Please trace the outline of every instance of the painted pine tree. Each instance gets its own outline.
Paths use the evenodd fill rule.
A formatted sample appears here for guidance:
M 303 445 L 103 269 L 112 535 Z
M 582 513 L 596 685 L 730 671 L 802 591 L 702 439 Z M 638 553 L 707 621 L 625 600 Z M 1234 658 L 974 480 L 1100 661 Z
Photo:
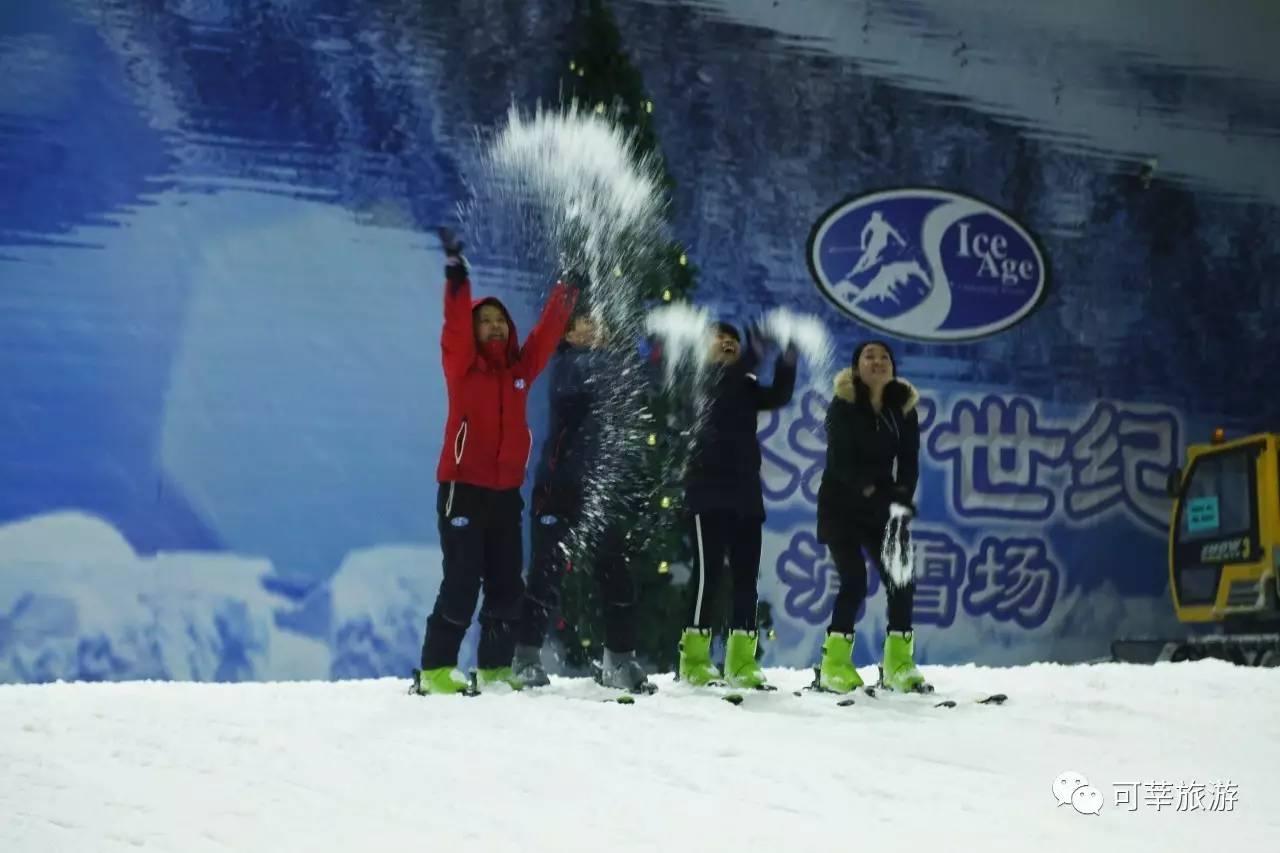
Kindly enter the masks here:
M 639 621 L 638 654 L 651 667 L 660 671 L 672 669 L 678 657 L 677 643 L 689 606 L 686 586 L 674 582 L 672 567 L 689 564 L 689 548 L 680 519 L 680 473 L 682 449 L 687 446 L 687 431 L 681 426 L 677 396 L 654 382 L 646 397 L 645 428 L 638 431 L 645 443 L 642 478 L 647 484 L 630 527 L 628 557 L 638 591 Z M 636 155 L 651 154 L 657 164 L 668 196 L 674 187 L 660 150 L 654 126 L 655 104 L 645 92 L 641 75 L 623 49 L 622 36 L 603 0 L 582 0 L 576 10 L 556 98 L 604 116 L 634 135 Z M 598 593 L 588 565 L 580 559 L 564 580 L 559 617 L 554 624 L 566 665 L 578 669 L 600 653 L 604 636 Z M 690 299 L 696 285 L 697 270 L 678 243 L 669 243 L 652 269 L 640 271 L 639 280 L 646 303 L 653 305 Z

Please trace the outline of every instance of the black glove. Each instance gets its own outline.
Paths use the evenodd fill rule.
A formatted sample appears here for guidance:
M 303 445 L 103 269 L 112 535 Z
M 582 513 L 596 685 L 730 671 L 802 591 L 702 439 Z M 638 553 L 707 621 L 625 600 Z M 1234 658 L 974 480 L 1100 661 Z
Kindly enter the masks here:
M 450 228 L 442 227 L 437 230 L 446 256 L 445 271 L 446 280 L 453 284 L 460 284 L 469 278 L 469 266 L 462 252 L 465 244 L 458 240 L 457 236 Z
M 915 517 L 917 513 L 917 509 L 912 499 L 912 496 L 907 493 L 905 489 L 899 486 L 896 486 L 889 491 L 889 502 L 891 510 L 893 506 L 901 506 L 906 512 L 906 518 L 909 520 Z
M 587 289 L 590 283 L 590 279 L 588 274 L 577 269 L 573 268 L 566 268 L 560 276 L 560 281 L 572 287 L 580 293 Z
M 794 342 L 789 342 L 784 349 L 781 358 L 788 366 L 795 366 L 798 359 L 798 351 Z
M 756 323 L 751 323 L 746 328 L 746 352 L 749 356 L 752 363 L 757 364 L 763 363 L 766 353 L 774 343 L 764 330 Z

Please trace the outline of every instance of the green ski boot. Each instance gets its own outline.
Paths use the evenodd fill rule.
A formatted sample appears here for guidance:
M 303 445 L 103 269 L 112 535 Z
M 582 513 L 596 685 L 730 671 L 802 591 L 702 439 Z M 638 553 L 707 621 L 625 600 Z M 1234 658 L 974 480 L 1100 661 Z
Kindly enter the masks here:
M 826 636 L 819 674 L 819 688 L 831 692 L 845 694 L 865 685 L 858 673 L 852 662 L 855 634 L 831 633 Z
M 757 638 L 756 632 L 739 629 L 730 632 L 727 643 L 725 665 L 725 678 L 732 687 L 755 689 L 764 689 L 768 687 L 764 674 L 756 660 Z
M 932 692 L 932 686 L 928 685 L 913 661 L 914 637 L 911 632 L 903 632 L 891 631 L 886 635 L 881 676 L 881 683 L 890 689 L 901 692 Z
M 679 678 L 693 686 L 704 686 L 722 681 L 721 675 L 710 659 L 711 634 L 709 629 L 701 629 L 693 627 L 685 629 L 680 642 L 679 669 Z
M 521 691 L 524 687 L 523 682 L 515 676 L 510 666 L 482 669 L 476 669 L 478 685 L 482 691 L 492 687 L 499 688 L 498 692 L 502 692 L 503 687 L 513 691 Z
M 470 685 L 467 679 L 459 670 L 451 665 L 427 670 L 414 670 L 414 692 L 420 695 L 447 695 L 467 693 L 470 689 Z

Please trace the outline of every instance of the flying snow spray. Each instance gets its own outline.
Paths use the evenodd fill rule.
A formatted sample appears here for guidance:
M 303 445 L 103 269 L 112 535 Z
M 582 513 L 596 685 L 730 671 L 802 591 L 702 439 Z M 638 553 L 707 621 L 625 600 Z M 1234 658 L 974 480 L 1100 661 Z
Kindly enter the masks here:
M 910 510 L 901 504 L 893 503 L 890 507 L 890 515 L 887 525 L 881 556 L 882 564 L 890 581 L 897 587 L 907 586 L 914 578 L 914 561 L 907 533 L 907 525 L 911 516 Z
M 582 512 L 565 542 L 571 555 L 589 556 L 609 520 L 638 510 L 658 486 L 644 475 L 643 456 L 649 435 L 656 429 L 648 412 L 649 372 L 638 347 L 647 332 L 643 281 L 664 273 L 666 238 L 663 184 L 659 164 L 651 154 L 639 154 L 633 137 L 604 116 L 570 107 L 560 111 L 539 110 L 527 117 L 512 108 L 505 124 L 483 141 L 471 203 L 463 211 L 469 234 L 493 256 L 508 258 L 508 266 L 532 271 L 540 283 L 564 277 L 580 288 L 580 296 L 602 334 L 593 384 L 592 414 L 599 427 L 583 487 Z

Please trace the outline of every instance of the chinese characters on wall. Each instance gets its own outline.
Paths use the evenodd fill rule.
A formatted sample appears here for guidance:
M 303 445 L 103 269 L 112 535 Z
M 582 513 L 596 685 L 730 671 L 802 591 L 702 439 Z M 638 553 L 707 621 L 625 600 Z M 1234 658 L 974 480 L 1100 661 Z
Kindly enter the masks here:
M 922 482 L 931 468 L 945 485 L 945 514 L 931 513 L 912 526 L 917 585 L 914 618 L 918 624 L 947 627 L 960 613 L 1031 629 L 1043 625 L 1066 585 L 1061 561 L 1055 555 L 1054 541 L 1115 515 L 1152 536 L 1163 537 L 1171 504 L 1163 491 L 1167 476 L 1179 463 L 1182 429 L 1177 411 L 1163 406 L 1100 401 L 1072 416 L 1047 416 L 1048 407 L 1034 398 L 1017 395 L 959 396 L 939 402 L 924 390 L 920 408 Z M 829 398 L 810 389 L 790 409 L 773 413 L 759 431 L 766 465 L 765 494 L 770 502 L 802 501 L 815 507 L 827 447 L 824 420 Z M 829 556 L 812 531 L 793 531 L 774 568 L 785 590 L 785 608 L 791 617 L 817 626 L 828 621 L 839 579 Z M 875 594 L 879 581 L 872 572 L 867 597 Z

